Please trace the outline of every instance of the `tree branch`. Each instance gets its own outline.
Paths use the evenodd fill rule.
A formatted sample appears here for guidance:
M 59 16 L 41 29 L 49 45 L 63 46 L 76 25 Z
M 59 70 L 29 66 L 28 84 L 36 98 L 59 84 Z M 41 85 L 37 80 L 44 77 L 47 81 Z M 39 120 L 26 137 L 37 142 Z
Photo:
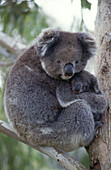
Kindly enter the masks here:
M 1 46 L 0 47 L 0 54 L 4 56 L 5 56 L 6 59 L 10 59 L 9 58 L 13 59 L 13 60 L 17 58 L 18 57 L 8 51 L 7 49 Z
M 0 132 L 1 132 L 6 135 L 16 139 L 30 146 L 36 150 L 37 150 L 43 153 L 44 154 L 49 156 L 55 160 L 61 165 L 65 168 L 69 170 L 87 170 L 83 165 L 79 163 L 73 158 L 63 151 L 59 149 L 50 147 L 44 147 L 34 146 L 28 142 L 23 140 L 19 137 L 16 134 L 9 124 L 1 120 L 0 121 Z
M 24 50 L 26 49 L 26 46 L 18 42 L 13 38 L 2 32 L 0 32 L 0 45 L 1 45 L 7 49 L 12 53 L 16 55 L 17 56 Z
M 11 66 L 15 63 L 13 62 L 6 62 L 8 63 L 4 62 L 0 62 L 0 66 L 8 66 L 6 67 Z

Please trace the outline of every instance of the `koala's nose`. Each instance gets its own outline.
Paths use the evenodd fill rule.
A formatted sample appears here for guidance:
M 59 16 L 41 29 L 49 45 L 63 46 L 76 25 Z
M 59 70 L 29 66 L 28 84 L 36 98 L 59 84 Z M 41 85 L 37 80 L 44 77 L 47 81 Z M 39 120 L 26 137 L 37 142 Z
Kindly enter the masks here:
M 74 89 L 74 93 L 80 93 L 82 88 L 81 84 L 77 84 Z
M 67 63 L 69 64 L 66 64 L 64 68 L 64 72 L 65 76 L 73 76 L 74 72 L 74 69 L 72 64 L 71 63 Z

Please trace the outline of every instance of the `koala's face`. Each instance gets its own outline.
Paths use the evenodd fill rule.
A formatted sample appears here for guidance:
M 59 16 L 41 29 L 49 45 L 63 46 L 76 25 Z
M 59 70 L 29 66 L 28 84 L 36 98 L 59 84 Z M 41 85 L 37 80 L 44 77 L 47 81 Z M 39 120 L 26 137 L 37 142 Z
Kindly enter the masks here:
M 73 79 L 71 83 L 72 91 L 76 94 L 78 94 L 84 92 L 92 92 L 90 91 L 94 89 L 91 89 L 91 85 L 89 84 L 87 83 L 89 82 L 82 81 L 82 78 L 81 80 L 77 79 Z
M 76 94 L 78 94 L 84 92 L 89 92 L 98 94 L 102 94 L 102 93 L 99 87 L 97 79 L 94 75 L 84 70 L 83 71 L 74 75 L 71 80 L 71 85 L 72 91 Z
M 95 50 L 96 49 L 94 40 L 87 35 L 82 33 L 77 33 L 61 32 L 54 30 L 44 30 L 40 35 L 37 43 L 39 55 L 40 56 L 41 64 L 46 73 L 50 76 L 54 78 L 60 78 L 66 80 L 71 78 L 74 74 L 79 72 L 82 70 L 83 70 L 87 63 L 87 60 L 94 54 Z

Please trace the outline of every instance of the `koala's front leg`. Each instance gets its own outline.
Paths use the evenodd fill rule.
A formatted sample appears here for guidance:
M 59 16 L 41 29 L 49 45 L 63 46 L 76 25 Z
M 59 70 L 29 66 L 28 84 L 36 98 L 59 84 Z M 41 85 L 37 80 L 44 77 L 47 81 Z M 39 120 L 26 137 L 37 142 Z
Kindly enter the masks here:
M 101 90 L 100 89 L 97 79 L 94 75 L 91 80 L 91 86 L 93 87 L 94 91 L 94 93 L 99 94 L 103 94 Z
M 71 105 L 69 107 L 63 108 L 63 109 L 60 113 L 56 121 L 54 121 L 51 128 L 57 133 L 56 145 L 59 145 L 57 146 L 65 151 L 69 151 L 68 152 L 76 149 L 82 146 L 86 146 L 90 144 L 90 143 L 93 139 L 95 134 L 95 124 L 92 112 L 90 106 L 83 100 L 79 100 L 81 101 L 76 101 Z
M 56 89 L 56 95 L 58 100 L 60 104 L 63 108 L 67 107 L 74 103 L 76 99 L 77 100 L 80 100 L 78 99 L 77 99 L 76 95 L 72 92 L 72 89 L 70 83 L 66 81 L 65 83 L 65 81 L 61 81 L 59 84 L 59 85 Z
M 107 103 L 105 97 L 103 95 L 87 92 L 86 93 L 78 94 L 76 97 L 80 99 L 84 99 L 89 104 L 91 108 L 93 113 L 99 113 L 103 114 L 106 109 L 107 105 Z
M 105 112 L 107 105 L 105 98 L 103 95 L 93 93 L 87 92 L 85 93 L 81 93 L 82 95 L 79 94 L 78 97 L 79 99 L 83 99 L 90 105 L 91 109 L 91 110 L 93 114 L 95 125 L 95 131 L 96 133 L 97 129 L 103 125 L 103 122 L 101 120 L 101 115 Z

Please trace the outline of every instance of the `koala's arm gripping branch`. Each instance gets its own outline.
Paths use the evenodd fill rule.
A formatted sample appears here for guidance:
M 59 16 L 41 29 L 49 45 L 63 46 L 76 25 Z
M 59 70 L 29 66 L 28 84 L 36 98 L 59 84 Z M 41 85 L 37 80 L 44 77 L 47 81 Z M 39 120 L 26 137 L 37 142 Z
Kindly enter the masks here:
M 39 151 L 49 156 L 55 160 L 61 165 L 65 168 L 69 170 L 87 170 L 84 166 L 79 163 L 73 158 L 68 155 L 68 154 L 61 150 L 52 148 L 53 147 L 44 147 L 34 146 L 29 143 L 30 142 L 24 141 L 19 137 L 18 137 L 9 124 L 1 120 L 0 121 L 0 132 L 1 132 L 6 135 L 16 139 L 26 144 Z

